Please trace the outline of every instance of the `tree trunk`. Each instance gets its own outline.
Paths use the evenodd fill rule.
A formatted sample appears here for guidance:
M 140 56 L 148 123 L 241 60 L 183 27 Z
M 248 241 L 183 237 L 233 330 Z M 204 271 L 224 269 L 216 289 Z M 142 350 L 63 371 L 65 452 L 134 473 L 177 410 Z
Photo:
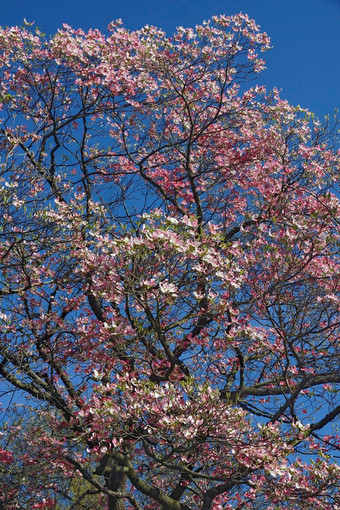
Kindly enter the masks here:
M 127 478 L 126 474 L 114 463 L 110 463 L 110 471 L 105 471 L 105 479 L 106 487 L 112 491 L 117 492 L 125 492 L 126 488 L 126 484 Z M 125 510 L 125 498 L 118 497 L 112 496 L 108 496 L 108 510 Z

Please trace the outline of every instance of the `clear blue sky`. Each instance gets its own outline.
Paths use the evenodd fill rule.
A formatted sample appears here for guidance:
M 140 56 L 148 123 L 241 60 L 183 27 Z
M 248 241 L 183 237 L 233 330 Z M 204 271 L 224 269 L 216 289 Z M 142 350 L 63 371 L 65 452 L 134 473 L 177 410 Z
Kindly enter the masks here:
M 22 25 L 24 16 L 28 21 L 34 21 L 46 34 L 53 34 L 64 21 L 75 28 L 97 28 L 104 30 L 112 19 L 122 18 L 127 28 L 135 29 L 147 24 L 158 26 L 171 35 L 176 26 L 193 26 L 214 14 L 232 14 L 241 11 L 250 15 L 271 36 L 273 48 L 266 56 L 268 70 L 257 80 L 271 88 L 275 86 L 282 90 L 282 96 L 291 102 L 308 108 L 319 116 L 333 112 L 340 104 L 340 0 L 143 0 L 59 0 L 55 1 L 43 0 L 1 0 L 0 25 Z

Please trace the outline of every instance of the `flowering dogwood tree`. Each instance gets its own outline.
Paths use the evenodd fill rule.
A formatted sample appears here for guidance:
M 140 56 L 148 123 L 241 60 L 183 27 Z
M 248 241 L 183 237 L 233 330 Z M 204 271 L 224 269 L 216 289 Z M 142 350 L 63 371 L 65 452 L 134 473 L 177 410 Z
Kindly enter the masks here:
M 21 486 L 14 484 L 10 501 L 0 489 L 3 509 L 19 509 L 19 495 L 30 482 L 31 508 L 56 508 L 57 480 L 77 476 L 102 498 L 97 507 L 115 510 L 339 509 L 339 469 L 333 457 L 339 444 L 334 423 L 340 410 L 336 390 L 339 383 L 339 228 L 340 206 L 337 184 L 340 158 L 330 126 L 320 124 L 309 112 L 288 104 L 278 94 L 247 83 L 265 66 L 260 54 L 269 48 L 269 38 L 245 15 L 215 17 L 194 30 L 179 28 L 171 39 L 152 26 L 131 33 L 118 22 L 110 24 L 107 36 L 96 30 L 74 30 L 66 25 L 50 40 L 37 30 L 13 27 L 0 30 L 1 182 L 0 376 L 5 390 L 16 389 L 36 417 L 25 426 L 10 428 L 7 437 L 20 435 L 21 451 L 5 442 L 0 452 L 2 466 L 17 466 L 43 473 L 39 484 L 22 477 Z

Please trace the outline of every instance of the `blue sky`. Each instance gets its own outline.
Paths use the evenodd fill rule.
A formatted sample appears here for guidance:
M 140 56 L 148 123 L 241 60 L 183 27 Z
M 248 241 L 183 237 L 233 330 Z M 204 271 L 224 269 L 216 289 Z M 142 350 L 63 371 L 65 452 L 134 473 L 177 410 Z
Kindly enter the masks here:
M 171 35 L 176 26 L 193 26 L 214 14 L 232 14 L 241 11 L 250 15 L 271 36 L 273 48 L 267 55 L 267 69 L 257 81 L 265 84 L 270 88 L 275 86 L 282 90 L 282 96 L 294 104 L 306 107 L 321 117 L 340 106 L 340 0 L 145 0 L 60 0 L 56 1 L 40 0 L 2 0 L 0 14 L 0 26 L 22 25 L 24 16 L 28 21 L 34 21 L 47 34 L 52 34 L 65 22 L 76 28 L 98 28 L 104 31 L 111 20 L 121 18 L 127 28 L 136 29 L 146 24 L 158 26 Z

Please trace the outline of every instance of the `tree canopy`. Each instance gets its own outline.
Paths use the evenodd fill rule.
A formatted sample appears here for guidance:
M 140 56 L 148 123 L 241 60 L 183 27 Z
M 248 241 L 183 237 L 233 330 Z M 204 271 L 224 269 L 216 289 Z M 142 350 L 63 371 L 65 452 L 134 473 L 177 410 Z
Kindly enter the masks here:
M 247 15 L 217 16 L 194 29 L 178 28 L 172 39 L 151 25 L 131 33 L 118 21 L 108 26 L 108 32 L 75 30 L 65 24 L 51 39 L 32 27 L 0 29 L 0 206 L 1 210 L 0 367 L 4 406 L 12 389 L 19 407 L 0 437 L 1 509 L 33 508 L 133 510 L 339 509 L 336 419 L 340 410 L 337 394 L 339 382 L 339 161 L 337 124 L 321 123 L 312 114 L 281 99 L 278 90 L 268 91 L 253 80 L 265 65 L 260 55 L 271 47 L 269 39 Z

